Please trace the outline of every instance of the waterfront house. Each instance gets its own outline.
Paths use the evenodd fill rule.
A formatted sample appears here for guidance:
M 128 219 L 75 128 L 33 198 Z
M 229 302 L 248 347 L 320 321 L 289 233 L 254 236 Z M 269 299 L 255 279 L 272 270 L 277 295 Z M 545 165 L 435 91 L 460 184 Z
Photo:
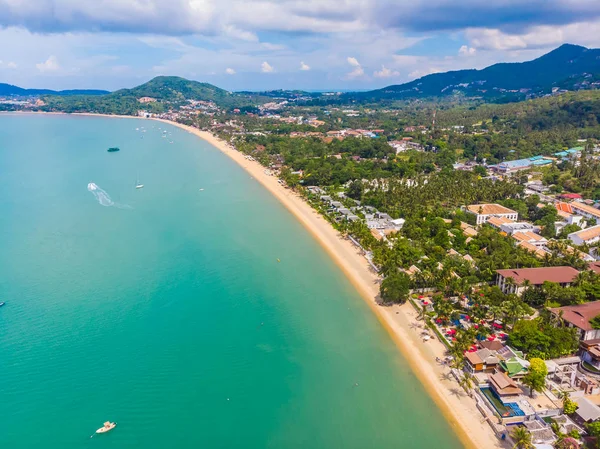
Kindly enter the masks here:
M 508 400 L 518 400 L 523 391 L 517 384 L 514 380 L 508 377 L 505 373 L 501 372 L 497 372 L 489 376 L 489 383 L 491 388 L 500 398 L 504 403 Z
M 526 287 L 527 283 L 532 286 L 541 287 L 544 282 L 550 282 L 557 283 L 564 287 L 568 287 L 579 273 L 575 268 L 567 266 L 553 267 L 532 268 L 496 270 L 497 275 L 496 284 L 505 294 L 509 294 L 513 293 L 518 295 L 522 294 Z M 512 282 L 508 281 L 512 278 Z
M 476 221 L 477 225 L 485 224 L 490 218 L 494 217 L 505 218 L 516 222 L 519 214 L 515 211 L 498 204 L 477 204 L 464 207 L 465 212 L 476 215 Z
M 600 329 L 594 329 L 590 321 L 591 320 L 600 314 L 600 300 L 577 305 L 549 309 L 555 317 L 559 318 L 569 327 L 577 329 L 580 340 L 585 341 L 600 339 Z
M 478 351 L 465 353 L 465 366 L 468 371 L 472 373 L 482 373 L 480 372 L 492 373 L 496 370 L 499 360 L 494 351 L 487 349 L 479 349 Z

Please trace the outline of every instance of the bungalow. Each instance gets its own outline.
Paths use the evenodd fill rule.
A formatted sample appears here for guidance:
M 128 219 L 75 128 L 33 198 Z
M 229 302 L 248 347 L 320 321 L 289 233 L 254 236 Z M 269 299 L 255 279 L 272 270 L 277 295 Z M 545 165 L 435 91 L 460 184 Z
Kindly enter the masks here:
M 568 234 L 568 238 L 576 245 L 591 244 L 600 241 L 600 224 L 589 228 Z
M 600 339 L 600 329 L 595 329 L 590 322 L 594 318 L 600 314 L 600 300 L 577 305 L 549 309 L 553 315 L 559 318 L 569 327 L 576 328 L 579 335 L 580 340 L 585 341 Z
M 476 204 L 463 207 L 467 213 L 470 213 L 476 215 L 476 223 L 479 225 L 487 222 L 491 217 L 499 217 L 506 218 L 510 220 L 516 221 L 518 217 L 518 213 L 515 211 L 507 208 L 498 204 Z
M 532 268 L 496 270 L 497 278 L 496 285 L 506 294 L 514 293 L 518 295 L 522 294 L 526 287 L 527 283 L 532 286 L 540 287 L 545 282 L 550 282 L 557 283 L 564 287 L 569 286 L 579 273 L 576 269 L 566 266 L 554 267 Z M 507 281 L 510 278 L 512 282 Z

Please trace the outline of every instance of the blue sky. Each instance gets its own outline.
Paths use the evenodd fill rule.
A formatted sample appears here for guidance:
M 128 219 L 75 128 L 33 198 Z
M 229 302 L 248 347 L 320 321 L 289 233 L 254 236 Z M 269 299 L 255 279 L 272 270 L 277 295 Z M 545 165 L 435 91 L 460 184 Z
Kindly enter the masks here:
M 176 75 L 212 83 L 230 90 L 302 89 L 313 90 L 336 89 L 367 89 L 405 82 L 429 73 L 466 68 L 481 68 L 500 61 L 520 61 L 532 59 L 566 42 L 600 48 L 600 0 L 463 0 L 459 2 L 448 0 L 53 0 L 0 0 L 0 81 L 27 87 L 63 88 L 100 88 L 112 90 L 137 85 L 157 75 Z

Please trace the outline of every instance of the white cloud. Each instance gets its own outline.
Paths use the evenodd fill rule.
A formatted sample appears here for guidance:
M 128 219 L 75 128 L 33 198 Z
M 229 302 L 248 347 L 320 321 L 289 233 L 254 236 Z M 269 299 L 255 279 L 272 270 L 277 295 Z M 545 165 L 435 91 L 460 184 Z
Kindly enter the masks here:
M 262 42 L 261 45 L 264 49 L 273 51 L 282 50 L 286 48 L 286 46 L 281 44 L 275 44 L 266 42 Z
M 397 71 L 392 70 L 382 65 L 382 69 L 379 71 L 375 71 L 373 74 L 374 77 L 379 78 L 386 78 L 395 77 L 400 75 L 401 74 Z
M 310 66 L 303 61 L 301 61 L 300 64 L 300 70 L 303 71 L 308 71 L 312 68 Z
M 36 68 L 41 72 L 54 72 L 60 69 L 60 65 L 55 55 L 50 55 L 46 61 L 39 63 L 36 64 Z
M 364 76 L 364 70 L 361 65 L 355 57 L 347 57 L 347 61 L 354 69 L 346 75 L 348 79 L 349 78 L 358 78 Z
M 237 72 L 232 68 L 226 68 L 225 73 L 229 75 L 233 75 Z
M 413 71 L 408 75 L 409 79 L 415 79 L 420 78 L 427 75 L 436 73 L 440 73 L 442 70 L 438 68 L 434 67 L 429 67 L 431 68 L 422 69 L 418 69 Z
M 234 25 L 227 25 L 223 28 L 226 36 L 232 37 L 232 38 L 250 42 L 258 42 L 258 36 L 254 33 L 249 31 L 243 30 L 239 28 Z
M 264 61 L 261 65 L 261 71 L 264 73 L 270 73 L 274 71 L 274 69 L 268 62 Z
M 472 56 L 476 54 L 476 49 L 472 47 L 468 47 L 467 45 L 462 45 L 459 49 L 459 55 L 464 56 Z

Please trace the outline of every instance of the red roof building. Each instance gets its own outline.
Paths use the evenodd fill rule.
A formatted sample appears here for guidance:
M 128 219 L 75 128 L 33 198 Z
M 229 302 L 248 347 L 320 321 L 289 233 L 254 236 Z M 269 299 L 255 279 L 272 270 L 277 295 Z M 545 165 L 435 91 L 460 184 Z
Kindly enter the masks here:
M 564 266 L 560 267 L 553 267 L 533 268 L 497 270 L 497 286 L 506 294 L 514 293 L 520 295 L 525 289 L 526 280 L 530 286 L 540 286 L 545 282 L 551 282 L 559 284 L 564 287 L 569 286 L 579 273 L 579 271 L 569 266 Z M 512 282 L 507 280 L 512 278 Z

